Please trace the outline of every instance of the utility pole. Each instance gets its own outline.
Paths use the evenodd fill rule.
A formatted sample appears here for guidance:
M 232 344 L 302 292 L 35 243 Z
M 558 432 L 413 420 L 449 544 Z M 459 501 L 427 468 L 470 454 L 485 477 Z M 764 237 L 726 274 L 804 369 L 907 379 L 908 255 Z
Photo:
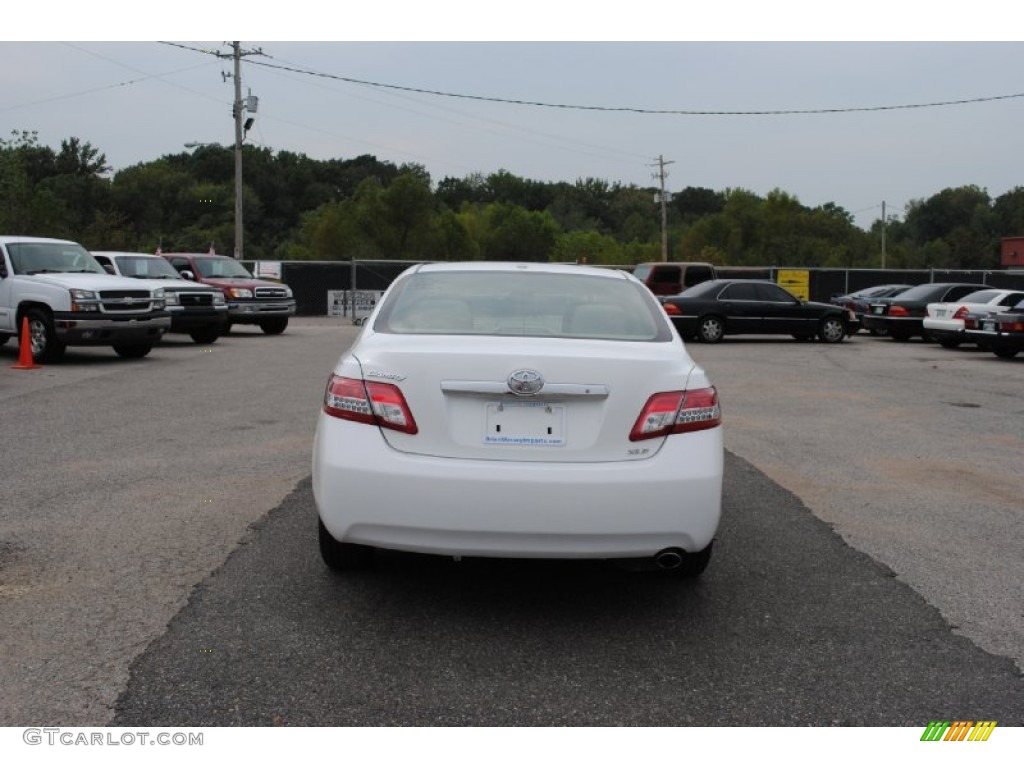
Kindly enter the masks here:
M 224 80 L 233 77 L 234 86 L 233 115 L 235 127 L 235 140 L 234 144 L 235 162 L 234 176 L 235 188 L 234 221 L 235 234 L 234 259 L 243 259 L 243 190 L 242 147 L 246 131 L 251 126 L 252 118 L 245 120 L 243 125 L 243 111 L 247 108 L 242 99 L 241 61 L 244 56 L 253 55 L 262 55 L 262 49 L 242 51 L 240 41 L 233 41 L 231 54 L 216 54 L 221 58 L 232 58 L 234 63 L 233 73 L 222 73 Z M 255 112 L 255 102 L 251 96 L 249 111 Z
M 660 187 L 659 197 L 661 212 L 661 261 L 668 262 L 667 208 L 667 194 L 665 188 L 665 182 L 667 175 L 665 166 L 675 162 L 663 160 L 663 156 L 659 155 L 657 166 L 659 170 L 653 177 L 659 179 Z
M 887 222 L 886 217 L 886 203 L 883 199 L 882 204 L 882 215 L 881 238 L 881 269 L 885 271 L 886 251 L 886 226 Z

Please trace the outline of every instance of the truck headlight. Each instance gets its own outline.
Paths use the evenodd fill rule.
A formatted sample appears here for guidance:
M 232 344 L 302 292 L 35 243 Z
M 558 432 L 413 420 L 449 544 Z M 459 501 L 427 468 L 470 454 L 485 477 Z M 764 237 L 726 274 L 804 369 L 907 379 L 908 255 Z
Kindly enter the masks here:
M 232 298 L 252 298 L 253 294 L 252 290 L 244 288 L 230 288 L 229 290 Z
M 164 297 L 166 306 L 175 305 L 180 304 L 180 299 L 176 291 L 166 291 Z
M 222 292 L 218 291 L 213 294 L 213 305 L 226 305 L 226 300 Z
M 71 312 L 96 312 L 100 311 L 98 294 L 94 291 L 82 289 L 70 289 L 71 303 Z

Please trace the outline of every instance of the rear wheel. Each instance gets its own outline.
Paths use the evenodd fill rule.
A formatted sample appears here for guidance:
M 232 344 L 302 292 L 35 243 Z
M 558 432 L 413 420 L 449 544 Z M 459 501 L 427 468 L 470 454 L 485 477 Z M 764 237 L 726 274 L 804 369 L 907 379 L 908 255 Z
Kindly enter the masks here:
M 319 534 L 319 546 L 322 559 L 329 569 L 336 571 L 340 571 L 366 569 L 372 565 L 374 554 L 374 548 L 365 545 L 337 542 L 318 518 Z
M 992 349 L 995 355 L 1004 359 L 1009 359 L 1014 357 L 1018 354 L 1018 349 L 997 346 Z
M 10 338 L 10 334 L 9 334 L 4 333 L 0 334 L 0 345 L 2 345 L 6 343 L 9 339 Z
M 152 344 L 122 344 L 112 345 L 116 354 L 127 359 L 135 359 L 142 358 L 149 354 L 152 349 Z
M 264 320 L 260 322 L 260 327 L 265 334 L 272 335 L 276 335 L 282 333 L 286 328 L 288 324 L 288 317 L 283 318 L 275 318 Z
M 717 343 L 721 341 L 724 335 L 724 324 L 721 317 L 708 315 L 699 319 L 697 335 L 700 340 L 705 343 Z
M 45 310 L 34 308 L 28 310 L 25 314 L 29 322 L 29 336 L 33 358 L 37 362 L 56 362 L 63 356 L 66 346 L 56 338 L 52 318 Z
M 911 338 L 911 334 L 904 331 L 898 331 L 894 330 L 889 333 L 890 337 L 896 341 L 901 342 L 906 342 Z
M 939 342 L 940 346 L 947 349 L 954 349 L 960 346 L 961 342 L 956 339 L 940 339 Z
M 828 343 L 838 343 L 843 341 L 846 336 L 846 326 L 842 319 L 838 317 L 825 317 L 820 322 L 818 332 L 818 336 L 821 341 Z

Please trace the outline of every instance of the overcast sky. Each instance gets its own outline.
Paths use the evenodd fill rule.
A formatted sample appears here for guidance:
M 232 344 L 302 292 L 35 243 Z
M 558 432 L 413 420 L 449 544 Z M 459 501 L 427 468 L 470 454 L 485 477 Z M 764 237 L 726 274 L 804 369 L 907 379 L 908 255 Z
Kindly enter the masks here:
M 263 51 L 243 60 L 243 89 L 260 99 L 247 143 L 322 159 L 374 155 L 381 160 L 425 165 L 433 180 L 506 170 L 529 179 L 572 182 L 587 178 L 653 187 L 658 156 L 669 162 L 667 187 L 744 188 L 762 195 L 777 187 L 810 206 L 833 202 L 850 211 L 863 228 L 880 216 L 883 199 L 890 214 L 948 187 L 976 184 L 994 197 L 1023 184 L 1021 150 L 1024 139 L 1024 43 L 997 41 L 1005 25 L 988 35 L 951 17 L 915 42 L 841 42 L 884 28 L 863 4 L 855 24 L 836 20 L 827 27 L 766 25 L 759 36 L 758 16 L 742 15 L 744 23 L 731 25 L 727 14 L 697 19 L 657 14 L 649 1 L 614 5 L 621 17 L 579 26 L 572 15 L 551 15 L 547 25 L 531 22 L 559 3 L 505 4 L 507 19 L 485 18 L 461 26 L 452 20 L 480 13 L 486 3 L 432 3 L 432 20 L 412 12 L 427 5 L 389 4 L 380 14 L 337 14 L 318 28 L 295 2 L 270 7 L 293 9 L 286 20 L 252 11 L 239 24 L 244 49 Z M 232 84 L 221 76 L 232 64 L 207 52 L 229 53 L 226 42 L 186 38 L 191 31 L 231 34 L 233 18 L 186 24 L 202 10 L 175 4 L 174 23 L 115 30 L 76 25 L 72 16 L 60 28 L 30 17 L 21 41 L 0 42 L 0 138 L 16 130 L 37 131 L 40 143 L 56 148 L 71 135 L 100 149 L 115 170 L 184 151 L 186 142 L 233 143 Z M 913 37 L 915 15 L 901 16 L 883 3 L 878 19 L 891 16 L 896 37 Z M 121 38 L 122 42 L 47 42 L 48 38 Z M 312 37 L 351 37 L 351 42 L 279 42 Z M 434 95 L 382 86 L 397 86 L 475 98 Z M 956 29 L 975 42 L 928 42 L 957 37 Z M 645 42 L 645 36 L 688 40 L 684 42 Z M 702 37 L 734 39 L 740 42 L 701 42 Z M 795 2 L 791 11 L 822 6 Z M 788 111 L 800 114 L 727 114 Z

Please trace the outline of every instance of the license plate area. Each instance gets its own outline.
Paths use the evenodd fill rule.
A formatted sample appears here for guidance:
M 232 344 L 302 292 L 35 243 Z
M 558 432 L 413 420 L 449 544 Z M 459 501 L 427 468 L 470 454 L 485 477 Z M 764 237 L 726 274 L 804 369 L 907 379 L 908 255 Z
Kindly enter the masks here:
M 984 331 L 993 332 L 995 331 L 995 322 L 990 320 L 986 320 L 982 322 L 982 328 Z
M 561 404 L 531 401 L 504 401 L 486 403 L 484 443 L 498 445 L 547 446 L 563 446 L 565 442 L 566 407 Z

